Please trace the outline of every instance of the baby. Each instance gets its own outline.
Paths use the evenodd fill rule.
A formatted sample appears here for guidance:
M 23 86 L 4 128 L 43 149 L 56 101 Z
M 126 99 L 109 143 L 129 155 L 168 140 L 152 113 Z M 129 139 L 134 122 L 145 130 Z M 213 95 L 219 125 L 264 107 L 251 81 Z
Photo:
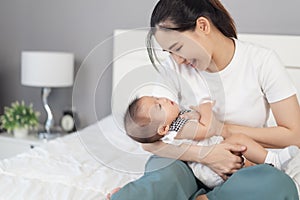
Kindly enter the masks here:
M 197 110 L 198 112 L 187 110 L 180 111 L 179 105 L 173 101 L 167 98 L 160 98 L 148 96 L 144 96 L 134 100 L 129 106 L 124 117 L 124 124 L 126 132 L 131 138 L 140 143 L 152 143 L 160 140 L 166 143 L 176 145 L 180 145 L 183 143 L 195 143 L 202 146 L 209 146 L 220 143 L 224 140 L 222 136 L 217 136 L 221 124 L 214 117 L 212 110 L 213 103 L 209 102 L 203 103 L 199 105 Z M 248 136 L 241 134 L 235 134 L 225 139 L 228 143 L 244 145 L 248 148 L 243 153 L 243 155 L 248 160 L 254 163 L 259 164 L 265 163 L 270 164 L 281 170 L 285 167 L 289 160 L 297 154 L 299 149 L 295 146 L 290 146 L 276 152 L 268 151 Z M 188 162 L 189 165 L 193 171 L 196 177 L 206 185 L 211 188 L 224 182 L 224 180 L 208 167 L 200 163 Z

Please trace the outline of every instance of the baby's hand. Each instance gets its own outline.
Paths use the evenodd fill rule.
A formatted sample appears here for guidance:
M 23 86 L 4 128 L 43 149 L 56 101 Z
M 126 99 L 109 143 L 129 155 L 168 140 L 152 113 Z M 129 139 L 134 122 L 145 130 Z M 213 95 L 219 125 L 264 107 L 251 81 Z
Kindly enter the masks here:
M 192 110 L 191 112 L 187 112 L 179 116 L 184 119 L 190 119 L 190 120 L 192 119 L 197 120 L 199 121 L 201 116 L 199 112 Z

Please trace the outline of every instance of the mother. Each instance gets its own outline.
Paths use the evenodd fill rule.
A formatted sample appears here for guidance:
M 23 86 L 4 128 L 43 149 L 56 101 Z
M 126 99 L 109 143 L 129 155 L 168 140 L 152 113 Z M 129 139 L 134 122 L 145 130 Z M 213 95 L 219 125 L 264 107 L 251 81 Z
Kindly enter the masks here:
M 194 90 L 201 92 L 206 90 L 200 84 L 195 86 L 195 80 L 199 80 L 204 77 L 214 95 L 216 102 L 215 108 L 217 118 L 225 122 L 222 133 L 224 137 L 237 133 L 246 134 L 264 146 L 271 148 L 281 148 L 290 145 L 300 145 L 300 110 L 296 95 L 296 90 L 290 81 L 284 68 L 276 55 L 273 51 L 238 40 L 233 20 L 229 14 L 218 0 L 160 0 L 154 9 L 151 18 L 151 26 L 150 39 L 153 35 L 161 47 L 169 52 L 178 65 L 174 66 L 166 66 L 180 73 L 190 84 Z M 138 180 L 128 184 L 112 195 L 111 199 L 198 199 L 274 199 L 298 199 L 295 185 L 287 175 L 267 165 L 261 165 L 240 169 L 244 163 L 239 155 L 246 147 L 224 143 L 220 144 L 209 150 L 205 147 L 193 146 L 188 147 L 184 145 L 177 147 L 158 142 L 154 144 L 148 144 L 143 147 L 147 150 L 162 157 L 177 158 L 179 154 L 181 160 L 200 162 L 208 166 L 222 177 L 228 180 L 222 185 L 210 190 L 196 180 L 188 166 L 183 161 L 175 161 L 166 167 L 151 171 L 164 165 L 168 158 L 153 157 L 147 162 L 145 175 Z M 270 127 L 265 127 L 270 107 L 278 126 Z M 223 88 L 218 88 L 217 80 L 222 80 Z M 209 152 L 204 158 L 199 152 Z M 205 95 L 201 94 L 197 98 L 198 102 Z M 221 90 L 225 99 L 219 99 Z M 189 96 L 182 97 L 189 103 Z M 154 60 L 153 53 L 150 52 L 150 58 Z M 162 151 L 155 151 L 164 147 Z M 229 179 L 228 174 L 233 174 Z

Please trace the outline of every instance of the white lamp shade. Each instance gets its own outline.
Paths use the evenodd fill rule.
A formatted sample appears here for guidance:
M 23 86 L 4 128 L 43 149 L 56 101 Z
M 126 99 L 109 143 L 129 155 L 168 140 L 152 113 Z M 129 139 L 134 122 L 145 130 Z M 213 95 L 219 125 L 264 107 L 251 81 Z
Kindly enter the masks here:
M 73 85 L 74 63 L 74 55 L 70 53 L 58 52 L 53 52 L 31 51 L 22 51 L 21 70 L 21 83 L 24 85 L 38 87 L 67 87 Z

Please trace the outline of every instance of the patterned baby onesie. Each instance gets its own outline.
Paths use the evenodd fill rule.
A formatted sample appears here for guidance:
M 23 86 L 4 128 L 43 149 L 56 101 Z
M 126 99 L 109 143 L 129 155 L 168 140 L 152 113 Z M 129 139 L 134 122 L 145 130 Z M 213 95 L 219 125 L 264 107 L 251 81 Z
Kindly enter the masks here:
M 179 113 L 179 114 L 177 118 L 171 123 L 170 128 L 168 132 L 161 140 L 165 143 L 174 145 L 178 146 L 184 143 L 185 144 L 195 144 L 203 146 L 209 146 L 214 145 L 219 143 L 224 139 L 220 136 L 213 136 L 210 138 L 205 139 L 200 141 L 195 141 L 187 139 L 175 139 L 175 138 L 178 133 L 189 120 L 190 119 L 185 119 L 178 117 L 186 112 L 190 112 L 192 110 L 184 110 Z M 208 187 L 212 188 L 224 182 L 222 178 L 216 174 L 216 173 L 206 166 L 201 164 L 201 163 L 192 162 L 188 162 L 188 164 L 197 178 Z
M 183 114 L 192 111 L 190 110 L 184 110 L 180 111 L 180 112 L 177 118 L 171 123 L 169 131 L 174 131 L 178 132 L 188 120 L 189 119 L 185 119 L 178 117 Z
M 191 110 L 182 110 L 178 115 L 178 116 L 170 125 L 170 127 L 168 133 L 161 139 L 164 143 L 176 145 L 180 145 L 183 143 L 189 143 L 193 142 L 193 141 L 185 139 L 179 139 L 181 140 L 175 139 L 175 138 L 178 133 L 181 129 L 189 120 L 190 119 L 185 119 L 180 117 L 180 115 L 185 114 L 183 113 L 191 112 Z

